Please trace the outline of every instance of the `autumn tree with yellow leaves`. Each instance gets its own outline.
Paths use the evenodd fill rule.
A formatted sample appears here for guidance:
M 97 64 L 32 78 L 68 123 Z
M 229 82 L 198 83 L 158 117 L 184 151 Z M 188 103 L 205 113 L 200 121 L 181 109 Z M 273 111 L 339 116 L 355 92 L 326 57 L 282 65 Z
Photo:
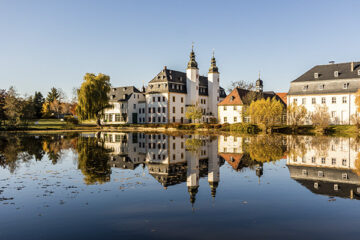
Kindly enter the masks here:
M 258 125 L 266 132 L 272 132 L 273 127 L 281 123 L 281 120 L 284 108 L 280 101 L 275 98 L 269 99 L 271 98 L 266 98 L 268 99 L 262 99 L 255 101 L 252 102 L 249 107 L 247 111 L 247 113 L 250 117 L 251 118 L 251 122 Z

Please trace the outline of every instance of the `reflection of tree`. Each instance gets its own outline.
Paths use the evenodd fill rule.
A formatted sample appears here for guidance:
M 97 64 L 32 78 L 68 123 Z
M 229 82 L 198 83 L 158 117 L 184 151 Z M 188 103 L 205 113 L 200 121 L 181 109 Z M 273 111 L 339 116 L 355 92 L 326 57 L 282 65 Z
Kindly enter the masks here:
M 50 160 L 55 164 L 61 157 L 61 151 L 65 149 L 69 149 L 73 147 L 76 140 L 76 135 L 66 135 L 62 137 L 58 135 L 44 135 L 40 136 L 28 135 L 5 134 L 7 135 L 0 136 L 0 166 L 7 168 L 12 172 L 14 172 L 20 162 L 26 162 L 34 158 L 37 160 L 41 160 L 46 152 Z
M 331 139 L 330 137 L 322 136 L 315 136 L 317 137 L 312 137 L 310 142 L 309 145 L 315 150 L 317 158 L 318 157 L 321 157 L 319 156 L 325 157 L 328 155 L 330 144 Z
M 34 140 L 30 137 L 21 137 L 16 135 L 12 135 L 7 135 L 0 137 L 0 166 L 5 167 L 3 168 L 8 168 L 11 173 L 15 171 L 20 161 L 21 162 L 26 162 L 31 159 L 32 155 L 39 156 L 41 155 L 41 148 L 39 152 L 38 149 L 32 149 L 32 151 L 28 151 L 39 142 Z
M 359 177 L 360 175 L 360 151 L 357 155 L 357 157 L 354 164 L 355 169 L 353 170 Z
M 195 152 L 198 151 L 202 144 L 202 140 L 194 138 L 190 138 L 186 140 L 185 145 L 186 146 L 186 150 Z
M 307 143 L 306 145 L 307 139 L 309 137 L 301 136 L 295 136 L 291 135 L 293 136 L 288 136 L 287 147 L 287 155 L 291 158 L 304 157 L 307 151 Z
M 246 152 L 248 152 L 251 158 L 252 159 L 257 161 L 258 162 L 268 162 L 277 160 L 281 159 L 284 156 L 285 148 L 283 144 L 282 137 L 276 136 L 268 136 L 264 135 L 266 136 L 260 136 L 252 138 L 250 142 L 246 147 Z
M 96 138 L 91 138 L 79 137 L 77 142 L 76 149 L 78 153 L 78 167 L 82 172 L 84 176 L 84 180 L 86 184 L 102 183 L 107 182 L 110 180 L 111 169 L 109 163 L 108 165 L 109 159 L 109 155 L 107 150 L 103 147 L 99 146 Z

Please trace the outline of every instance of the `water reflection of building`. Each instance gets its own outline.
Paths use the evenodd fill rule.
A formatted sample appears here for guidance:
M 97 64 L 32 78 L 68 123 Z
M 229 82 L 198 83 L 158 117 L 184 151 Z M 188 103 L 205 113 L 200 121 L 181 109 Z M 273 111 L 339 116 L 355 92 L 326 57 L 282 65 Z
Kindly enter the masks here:
M 262 163 L 255 160 L 251 158 L 249 153 L 245 151 L 245 145 L 250 143 L 250 138 L 238 136 L 219 136 L 219 140 L 218 151 L 220 156 L 236 171 L 240 171 L 246 168 L 254 169 L 256 174 L 260 178 L 263 174 Z
M 351 138 L 303 137 L 289 137 L 289 153 L 287 159 L 287 165 L 291 177 L 314 193 L 345 198 L 353 198 L 360 199 L 360 178 L 355 172 L 356 168 L 355 163 L 358 153 L 358 145 Z
M 220 180 L 219 169 L 223 162 L 220 159 L 217 153 L 217 149 L 218 143 L 216 138 L 192 136 L 171 136 L 163 134 L 125 133 L 108 133 L 100 133 L 104 147 L 111 150 L 111 166 L 126 169 L 134 169 L 140 164 L 146 164 L 149 172 L 165 189 L 169 186 L 185 182 L 190 196 L 190 202 L 194 204 L 199 186 L 199 178 L 207 176 L 211 191 L 211 195 L 215 198 L 216 190 Z M 195 141 L 190 143 L 190 149 L 186 139 L 192 139 Z M 199 144 L 194 147 L 193 142 Z

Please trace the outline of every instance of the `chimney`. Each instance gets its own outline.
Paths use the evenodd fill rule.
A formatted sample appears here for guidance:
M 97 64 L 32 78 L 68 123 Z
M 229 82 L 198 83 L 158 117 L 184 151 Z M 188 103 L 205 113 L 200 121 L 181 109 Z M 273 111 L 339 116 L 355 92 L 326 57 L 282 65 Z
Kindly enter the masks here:
M 329 61 L 329 64 L 334 64 L 336 62 L 334 61 Z
M 164 66 L 164 70 L 167 70 L 167 66 Z
M 355 71 L 354 70 L 354 62 L 351 62 L 350 64 L 351 72 Z

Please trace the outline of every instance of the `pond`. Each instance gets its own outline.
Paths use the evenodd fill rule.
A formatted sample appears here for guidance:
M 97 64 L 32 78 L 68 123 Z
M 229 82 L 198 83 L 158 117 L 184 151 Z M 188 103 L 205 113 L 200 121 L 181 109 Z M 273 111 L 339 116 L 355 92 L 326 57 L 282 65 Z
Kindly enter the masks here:
M 336 137 L 288 136 L 225 136 L 175 135 L 131 133 L 99 132 L 95 133 L 50 134 L 4 134 L 0 136 L 0 239 L 214 239 L 353 239 L 360 234 L 360 174 L 359 139 Z

